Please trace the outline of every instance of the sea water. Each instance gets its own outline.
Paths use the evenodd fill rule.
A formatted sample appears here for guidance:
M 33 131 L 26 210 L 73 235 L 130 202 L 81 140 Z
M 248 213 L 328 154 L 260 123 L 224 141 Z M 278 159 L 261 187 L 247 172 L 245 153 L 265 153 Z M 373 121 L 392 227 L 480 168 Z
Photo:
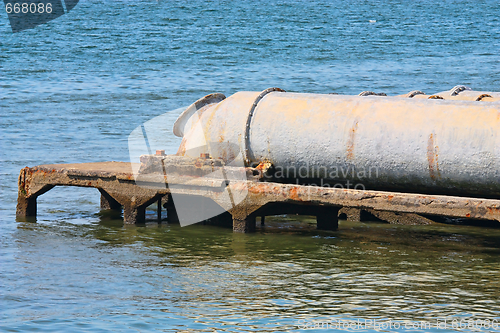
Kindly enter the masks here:
M 37 223 L 16 221 L 17 177 L 21 168 L 41 164 L 129 160 L 127 138 L 132 130 L 146 121 L 189 104 L 208 93 L 219 92 L 228 96 L 240 90 L 260 91 L 272 86 L 295 92 L 355 94 L 368 90 L 395 95 L 418 89 L 430 94 L 463 84 L 482 91 L 500 91 L 500 8 L 497 1 L 211 1 L 82 1 L 68 14 L 39 27 L 13 34 L 4 9 L 0 11 L 0 329 L 4 331 L 118 331 L 123 332 L 152 331 L 280 331 L 338 329 L 373 331 L 410 331 L 499 330 L 493 323 L 500 318 L 500 228 L 457 225 L 435 226 L 408 226 L 340 221 L 339 232 L 317 232 L 312 217 L 280 216 L 266 219 L 266 227 L 253 234 L 233 234 L 231 230 L 213 226 L 195 225 L 183 228 L 171 223 L 154 224 L 155 211 L 148 210 L 149 224 L 124 227 L 120 219 L 99 214 L 99 191 L 89 188 L 55 188 L 39 198 Z M 172 135 L 166 153 L 175 153 L 179 140 Z M 172 124 L 178 114 L 168 114 Z

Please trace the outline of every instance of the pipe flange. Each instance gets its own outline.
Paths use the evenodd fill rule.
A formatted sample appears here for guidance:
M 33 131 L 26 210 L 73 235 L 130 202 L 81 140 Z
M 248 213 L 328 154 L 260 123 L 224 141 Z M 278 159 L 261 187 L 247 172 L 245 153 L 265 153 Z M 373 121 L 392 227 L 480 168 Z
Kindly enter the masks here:
M 472 90 L 471 88 L 464 85 L 458 85 L 454 87 L 450 90 L 450 96 L 455 96 L 459 94 L 461 92 L 467 90 Z
M 425 95 L 425 93 L 421 91 L 417 90 L 413 90 L 415 91 L 411 91 L 405 96 L 408 98 L 412 98 L 417 95 Z
M 227 99 L 225 95 L 218 93 L 213 93 L 203 97 L 199 99 L 184 110 L 174 123 L 173 130 L 174 135 L 180 137 L 184 137 L 184 127 L 191 117 L 200 109 L 207 105 L 211 104 L 215 104 L 220 102 L 225 99 Z
M 481 94 L 480 97 L 479 95 L 475 101 L 482 101 L 484 97 L 485 98 L 488 98 L 486 97 L 492 98 L 492 96 L 488 94 Z
M 376 93 L 372 91 L 365 91 L 361 92 L 358 96 L 388 96 L 384 93 Z
M 251 120 L 253 116 L 255 109 L 260 101 L 268 94 L 272 92 L 285 92 L 285 90 L 276 87 L 272 87 L 265 90 L 260 93 L 255 100 L 252 105 L 249 111 L 246 123 L 245 131 L 243 156 L 246 167 L 250 165 L 249 150 L 249 136 Z

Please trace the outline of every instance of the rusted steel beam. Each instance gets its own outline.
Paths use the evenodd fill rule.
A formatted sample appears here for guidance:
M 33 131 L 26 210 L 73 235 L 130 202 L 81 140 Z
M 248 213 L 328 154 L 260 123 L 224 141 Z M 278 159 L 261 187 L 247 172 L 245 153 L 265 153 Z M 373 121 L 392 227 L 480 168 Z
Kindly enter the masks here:
M 235 189 L 241 186 L 248 186 L 248 195 L 242 203 L 231 210 L 231 214 L 237 214 L 243 207 L 246 215 L 254 213 L 258 208 L 270 203 L 283 202 L 314 206 L 319 205 L 328 205 L 340 207 L 353 207 L 363 209 L 371 208 L 377 210 L 453 217 L 462 218 L 468 218 L 500 221 L 500 200 L 445 196 L 429 195 L 406 193 L 330 188 L 308 186 L 288 184 L 247 182 L 229 185 Z M 213 198 L 218 195 L 214 191 Z

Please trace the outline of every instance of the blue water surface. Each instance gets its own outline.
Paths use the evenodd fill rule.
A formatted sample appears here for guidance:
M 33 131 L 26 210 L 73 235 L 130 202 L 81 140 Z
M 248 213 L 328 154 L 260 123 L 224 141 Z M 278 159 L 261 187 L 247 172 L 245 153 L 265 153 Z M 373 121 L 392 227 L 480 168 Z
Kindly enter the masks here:
M 465 226 L 398 226 L 375 223 L 366 224 L 341 221 L 339 232 L 314 231 L 314 219 L 287 216 L 270 219 L 267 227 L 252 235 L 233 234 L 229 229 L 198 225 L 183 228 L 168 224 L 124 227 L 119 219 L 98 215 L 99 195 L 95 189 L 57 188 L 40 197 L 37 222 L 16 222 L 17 177 L 21 168 L 38 164 L 128 160 L 127 134 L 149 119 L 191 103 L 208 93 L 219 92 L 228 96 L 240 90 L 260 91 L 272 86 L 296 92 L 356 94 L 369 90 L 395 95 L 419 89 L 430 94 L 464 84 L 477 90 L 500 91 L 500 7 L 497 1 L 283 1 L 81 1 L 71 12 L 36 28 L 13 34 L 5 10 L 0 11 L 0 291 L 0 329 L 4 331 L 125 331 L 208 331 L 295 331 L 302 322 L 372 319 L 436 323 L 437 318 L 488 320 L 500 319 L 500 229 Z M 458 329 L 433 327 L 398 330 L 444 332 Z M 174 153 L 179 142 L 173 138 L 166 152 Z M 368 327 L 365 331 L 389 331 L 393 329 Z

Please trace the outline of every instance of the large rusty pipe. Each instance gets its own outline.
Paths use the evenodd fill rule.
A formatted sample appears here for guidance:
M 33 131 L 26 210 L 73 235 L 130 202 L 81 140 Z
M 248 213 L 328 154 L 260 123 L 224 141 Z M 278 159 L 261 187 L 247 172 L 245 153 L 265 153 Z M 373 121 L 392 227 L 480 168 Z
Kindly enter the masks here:
M 435 193 L 500 198 L 500 103 L 480 103 L 469 101 L 457 101 L 365 96 L 353 96 L 289 93 L 273 91 L 261 96 L 259 92 L 239 92 L 222 101 L 179 118 L 174 126 L 174 133 L 182 133 L 183 138 L 178 154 L 187 156 L 198 157 L 200 153 L 209 153 L 214 157 L 229 161 L 248 158 L 247 164 L 268 161 L 284 175 L 313 179 L 321 178 L 331 183 L 339 181 L 363 184 L 366 188 L 399 190 L 404 192 Z

